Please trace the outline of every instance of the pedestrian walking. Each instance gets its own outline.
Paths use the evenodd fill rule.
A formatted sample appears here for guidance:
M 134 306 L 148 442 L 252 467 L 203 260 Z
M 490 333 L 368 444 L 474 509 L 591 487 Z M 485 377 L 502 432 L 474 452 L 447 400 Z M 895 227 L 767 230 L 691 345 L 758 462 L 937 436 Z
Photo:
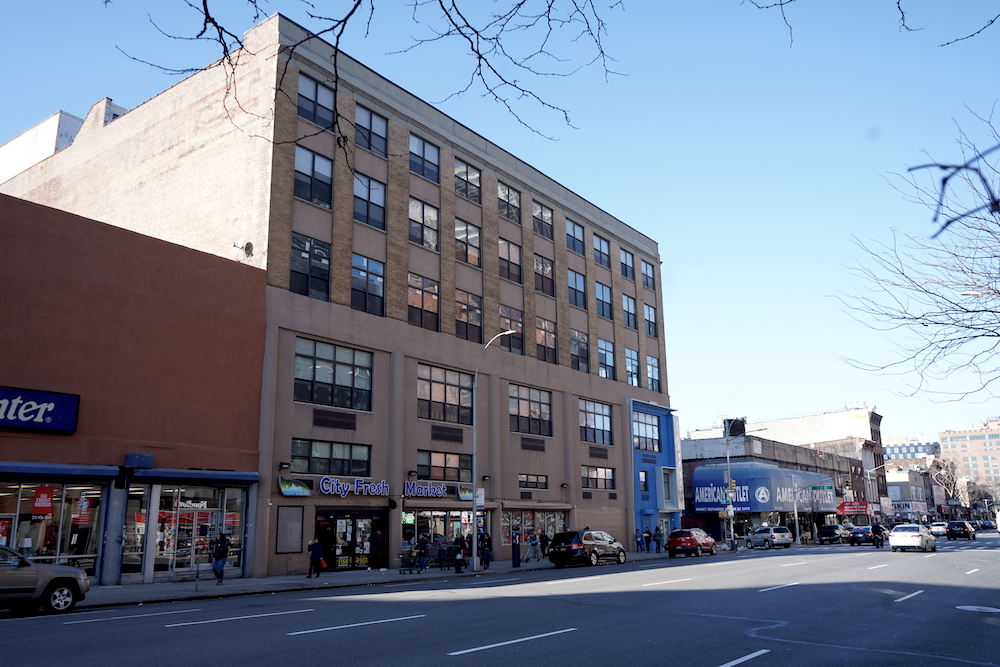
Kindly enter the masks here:
M 460 532 L 455 535 L 453 543 L 455 570 L 456 574 L 461 573 L 465 562 L 466 539 Z
M 652 534 L 649 528 L 647 526 L 643 532 L 643 538 L 645 549 L 647 553 L 651 551 Z
M 222 585 L 224 576 L 224 567 L 227 561 L 230 551 L 228 539 L 224 534 L 220 534 L 213 549 L 213 562 L 212 569 L 217 581 L 216 585 Z
M 478 546 L 479 554 L 479 562 L 483 564 L 483 569 L 486 570 L 490 569 L 490 561 L 493 560 L 493 538 L 484 530 L 480 529 L 479 534 L 479 542 Z
M 318 578 L 322 569 L 324 552 L 323 547 L 318 538 L 313 538 L 310 542 L 308 547 L 309 553 L 309 572 L 306 578 L 312 578 L 314 571 L 317 578 Z
M 635 543 L 637 552 L 642 552 L 643 550 L 644 543 L 641 531 L 637 528 L 635 531 L 634 538 Z
M 520 552 L 520 545 L 521 537 L 519 525 L 514 525 L 511 530 L 512 560 L 512 567 L 519 568 L 521 563 Z
M 527 562 L 530 562 L 533 557 L 537 562 L 541 560 L 540 543 L 540 538 L 541 530 L 539 529 L 535 532 L 530 534 L 528 539 L 529 549 L 527 555 Z
M 426 535 L 420 535 L 418 539 L 416 548 L 418 560 L 418 573 L 422 573 L 425 568 L 426 561 L 428 550 Z
M 539 544 L 542 558 L 547 558 L 547 554 L 550 541 L 548 536 L 545 531 L 540 531 Z
M 382 566 L 383 540 L 379 529 L 370 538 L 369 570 L 376 566 L 380 571 L 385 572 L 386 568 Z
M 661 553 L 661 551 L 664 534 L 660 526 L 657 526 L 653 534 L 652 539 L 656 546 L 656 553 Z

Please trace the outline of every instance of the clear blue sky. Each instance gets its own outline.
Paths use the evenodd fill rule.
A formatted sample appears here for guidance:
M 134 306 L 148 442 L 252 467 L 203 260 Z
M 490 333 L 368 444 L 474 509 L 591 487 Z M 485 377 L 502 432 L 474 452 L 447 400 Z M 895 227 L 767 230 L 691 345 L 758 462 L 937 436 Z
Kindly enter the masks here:
M 957 126 L 984 136 L 969 110 L 988 116 L 1000 93 L 992 82 L 1000 24 L 971 39 L 943 48 L 937 45 L 977 30 L 996 14 L 996 3 L 968 0 L 961 3 L 903 0 L 915 32 L 900 32 L 895 0 L 801 0 L 787 8 L 794 43 L 779 14 L 729 0 L 626 2 L 625 10 L 605 12 L 610 25 L 605 45 L 621 75 L 607 79 L 593 67 L 568 78 L 531 83 L 554 103 L 569 109 L 576 129 L 522 107 L 531 122 L 556 142 L 531 134 L 497 106 L 473 92 L 439 104 L 441 109 L 660 243 L 663 269 L 668 381 L 673 407 L 679 410 L 682 431 L 710 426 L 719 414 L 746 416 L 752 421 L 815 413 L 864 399 L 882 414 L 885 438 L 921 432 L 932 438 L 951 424 L 979 421 L 1000 411 L 1000 402 L 946 402 L 926 396 L 906 397 L 906 378 L 874 375 L 848 366 L 842 356 L 879 362 L 893 359 L 890 340 L 853 320 L 835 295 L 856 290 L 859 282 L 844 269 L 860 256 L 851 238 L 887 240 L 892 227 L 930 235 L 930 211 L 907 202 L 889 185 L 890 174 L 929 161 L 924 151 L 944 162 L 958 159 Z M 122 54 L 177 68 L 201 66 L 215 56 L 209 47 L 165 39 L 148 22 L 147 13 L 168 30 L 181 31 L 194 17 L 179 0 L 51 0 L 6 6 L 0 36 L 10 57 L 0 79 L 7 103 L 0 119 L 0 143 L 61 109 L 81 117 L 104 95 L 131 109 L 177 81 Z M 414 24 L 402 0 L 378 3 L 369 38 L 355 29 L 344 43 L 345 51 L 430 103 L 439 103 L 463 84 L 467 62 L 458 48 L 436 45 L 405 55 L 393 54 L 426 27 Z M 274 0 L 266 8 L 314 28 L 295 0 Z M 253 24 L 249 14 L 228 15 L 239 33 Z

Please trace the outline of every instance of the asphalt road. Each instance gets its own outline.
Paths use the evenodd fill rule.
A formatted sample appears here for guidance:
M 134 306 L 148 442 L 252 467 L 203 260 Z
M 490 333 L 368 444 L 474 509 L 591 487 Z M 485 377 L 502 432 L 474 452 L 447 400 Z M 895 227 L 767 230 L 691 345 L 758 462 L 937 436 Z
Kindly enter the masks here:
M 710 667 L 790 665 L 1000 665 L 1000 536 L 988 532 L 973 542 L 940 540 L 937 553 L 905 552 L 841 545 L 814 546 L 636 563 L 383 585 L 325 593 L 299 592 L 82 611 L 66 615 L 0 619 L 0 639 L 4 665 L 57 667 L 99 664 L 161 666 L 310 664 L 430 666 L 453 665 L 612 665 Z

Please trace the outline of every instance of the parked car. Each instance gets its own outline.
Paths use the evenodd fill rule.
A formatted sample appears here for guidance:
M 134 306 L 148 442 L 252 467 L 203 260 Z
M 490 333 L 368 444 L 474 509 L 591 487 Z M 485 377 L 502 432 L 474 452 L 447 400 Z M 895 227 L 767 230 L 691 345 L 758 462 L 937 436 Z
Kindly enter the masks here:
M 961 537 L 970 540 L 976 540 L 976 531 L 968 521 L 960 520 L 958 521 L 950 521 L 947 525 L 946 533 L 948 541 L 957 539 Z
M 20 607 L 36 609 L 40 606 L 47 611 L 53 613 L 69 612 L 84 597 L 89 589 L 90 583 L 84 570 L 73 567 L 35 562 L 8 548 L 0 546 L 0 607 L 11 609 Z
M 871 526 L 860 526 L 852 529 L 848 539 L 849 544 L 853 546 L 858 546 L 862 544 L 874 544 L 874 538 Z
M 936 552 L 936 539 L 926 526 L 915 524 L 899 524 L 894 527 L 889 535 L 889 545 L 894 553 L 897 549 L 902 551 L 909 549 L 919 549 L 925 552 L 929 549 Z
M 935 522 L 930 524 L 929 528 L 932 534 L 936 537 L 947 536 L 947 522 Z
M 577 531 L 570 531 L 558 533 L 552 538 L 548 551 L 548 557 L 555 567 L 560 568 L 570 564 L 583 564 L 596 565 L 603 560 L 611 560 L 623 564 L 626 560 L 626 554 L 625 547 L 611 535 L 604 531 L 589 529 Z
M 717 554 L 716 540 L 699 528 L 673 530 L 668 536 L 666 548 L 670 558 L 674 558 L 677 554 L 682 553 L 688 556 L 700 556 L 706 551 L 713 556 Z
M 831 543 L 845 543 L 848 539 L 850 535 L 850 531 L 840 524 L 833 524 L 820 526 L 817 531 L 817 539 L 820 544 Z
M 792 533 L 787 527 L 781 526 L 763 526 L 756 529 L 747 537 L 746 546 L 751 549 L 757 546 L 761 546 L 767 549 L 777 546 L 783 546 L 789 549 L 793 541 Z
M 997 527 L 994 521 L 990 520 L 982 521 L 984 530 L 996 530 Z

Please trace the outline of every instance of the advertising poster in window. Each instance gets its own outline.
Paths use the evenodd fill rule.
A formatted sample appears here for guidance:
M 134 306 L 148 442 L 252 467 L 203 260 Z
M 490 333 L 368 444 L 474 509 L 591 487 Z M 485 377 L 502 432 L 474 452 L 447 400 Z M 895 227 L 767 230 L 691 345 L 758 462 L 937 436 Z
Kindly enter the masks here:
M 35 487 L 34 494 L 32 512 L 32 521 L 43 521 L 52 518 L 53 510 L 54 487 L 46 486 Z
M 12 519 L 0 518 L 0 546 L 9 546 L 10 533 L 12 526 Z

